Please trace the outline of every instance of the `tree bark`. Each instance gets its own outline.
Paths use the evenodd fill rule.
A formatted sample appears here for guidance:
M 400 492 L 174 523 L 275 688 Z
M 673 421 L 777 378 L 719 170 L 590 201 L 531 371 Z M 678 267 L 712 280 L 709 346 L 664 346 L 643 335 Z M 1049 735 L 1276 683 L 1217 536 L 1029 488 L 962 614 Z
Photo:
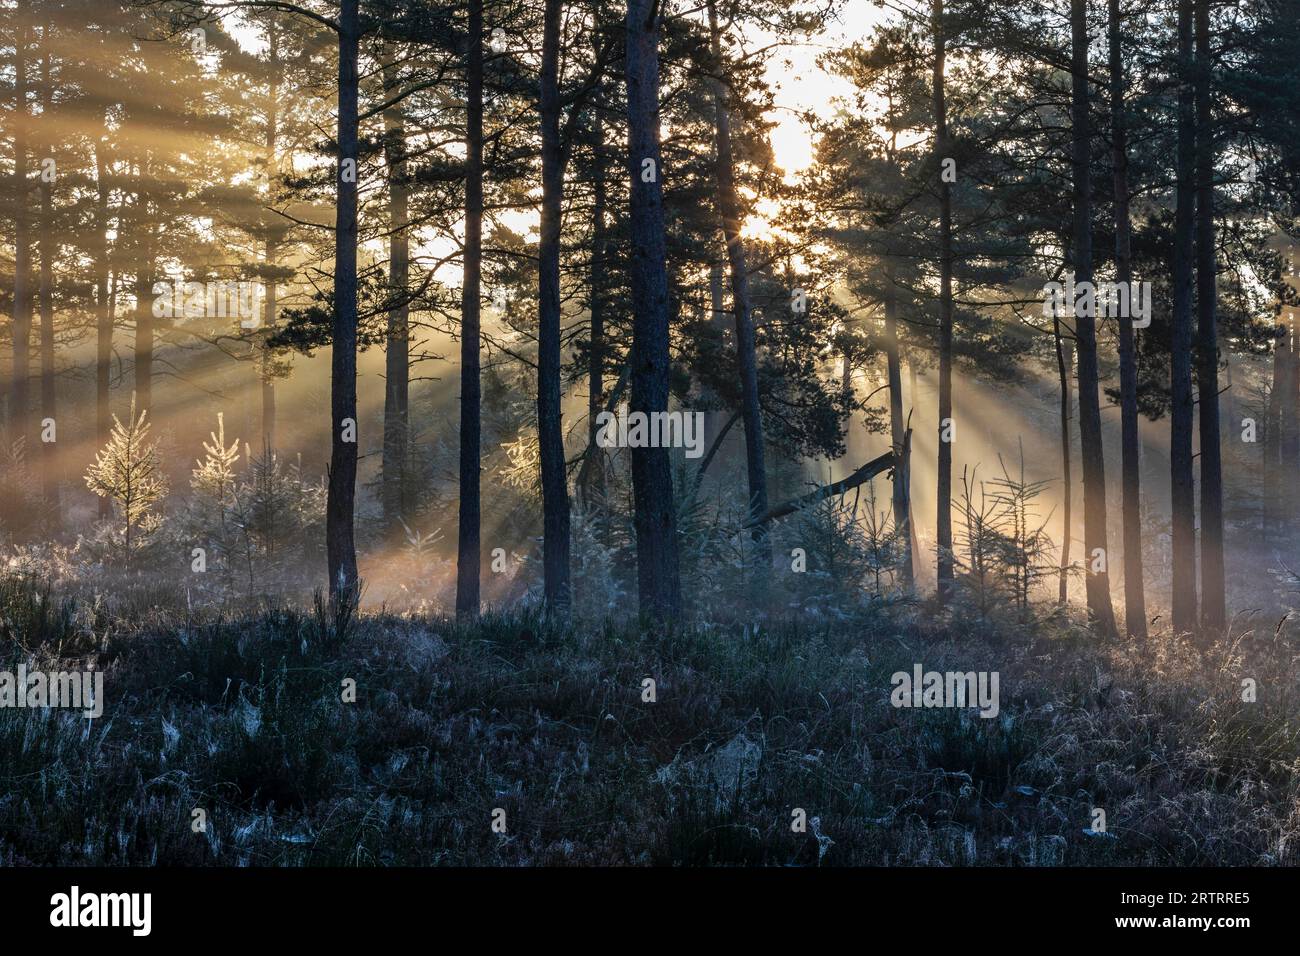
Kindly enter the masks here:
M 842 371 L 841 378 L 841 402 L 845 408 L 851 412 L 854 406 L 853 364 L 854 358 L 852 344 L 846 339 L 841 350 Z
M 886 288 L 884 305 L 885 319 L 885 342 L 890 405 L 891 448 L 897 458 L 892 485 L 892 509 L 895 532 L 902 549 L 899 564 L 900 581 L 904 588 L 911 589 L 914 583 L 913 554 L 911 543 L 909 453 L 903 405 L 900 353 L 897 326 L 897 300 L 892 265 L 886 262 L 884 274 Z
M 648 414 L 667 411 L 669 384 L 669 306 L 659 130 L 658 0 L 627 0 L 625 69 L 628 101 L 628 169 L 630 180 L 630 281 L 633 305 L 631 409 Z M 641 447 L 631 449 L 640 610 L 643 615 L 679 616 L 682 609 L 673 485 L 667 449 Z
M 605 358 L 604 304 L 607 189 L 603 157 L 604 143 L 604 124 L 597 118 L 593 146 L 594 168 L 593 191 L 593 223 L 591 255 L 589 269 L 589 298 L 590 330 L 588 384 L 588 438 L 590 454 L 599 456 L 603 454 L 596 441 L 598 429 L 597 419 L 602 409 L 604 364 Z M 590 477 L 583 489 L 588 501 L 599 500 L 604 496 L 605 472 L 603 460 L 599 458 L 589 471 Z
M 269 345 L 278 313 L 278 291 L 274 277 L 266 283 L 264 305 L 265 327 L 262 335 L 260 358 L 261 424 L 262 443 L 264 451 L 269 452 L 275 449 L 277 439 L 276 434 L 277 418 L 274 355 Z M 265 244 L 265 259 L 268 265 L 274 265 L 278 254 L 278 243 L 268 238 Z
M 1294 527 L 1294 515 L 1283 492 L 1285 475 L 1294 473 L 1300 453 L 1300 420 L 1297 416 L 1296 397 L 1300 378 L 1297 374 L 1297 343 L 1293 317 L 1278 317 L 1277 325 L 1280 333 L 1275 347 L 1273 393 L 1270 401 L 1276 405 L 1270 492 L 1274 497 L 1272 511 L 1275 524 L 1274 533 L 1284 537 L 1292 532 Z
M 459 440 L 459 514 L 456 611 L 459 617 L 478 617 L 480 607 L 481 535 L 480 481 L 481 427 L 480 337 L 481 239 L 483 204 L 483 0 L 470 0 L 468 10 L 466 137 L 465 224 L 461 310 L 461 386 Z
M 1262 465 L 1261 539 L 1265 543 L 1269 542 L 1272 532 L 1279 530 L 1284 518 L 1283 498 L 1278 494 L 1282 445 L 1282 398 L 1286 364 L 1286 353 L 1289 349 L 1289 337 L 1278 307 L 1274 322 L 1274 337 L 1270 388 L 1265 413 L 1265 425 L 1263 439 L 1261 443 Z
M 1290 346 L 1285 355 L 1287 362 L 1286 389 L 1283 395 L 1283 433 L 1285 442 L 1279 477 L 1284 478 L 1300 471 L 1300 336 L 1297 332 L 1294 313 L 1288 309 L 1288 325 Z M 1289 534 L 1293 534 L 1300 525 L 1294 508 L 1285 508 L 1284 526 Z
M 715 262 L 710 264 L 709 280 L 710 284 L 710 301 L 711 321 L 720 329 L 725 327 L 725 311 L 723 299 L 723 277 L 721 264 Z
M 1101 430 L 1097 347 L 1093 309 L 1075 309 L 1081 448 L 1083 470 L 1086 567 L 1085 580 L 1089 610 L 1102 636 L 1115 636 L 1116 629 L 1110 595 L 1104 457 Z M 1072 63 L 1072 156 L 1074 199 L 1074 229 L 1073 252 L 1076 282 L 1092 282 L 1090 142 L 1086 0 L 1071 0 Z M 1094 570 L 1099 550 L 1104 559 L 1099 570 Z
M 274 355 L 269 345 L 278 315 L 278 289 L 274 273 L 279 249 L 278 233 L 273 226 L 264 242 L 264 262 L 270 274 L 266 276 L 263 329 L 260 339 L 260 383 L 262 414 L 261 433 L 264 452 L 268 454 L 276 447 L 276 399 L 274 369 Z M 278 173 L 278 132 L 279 118 L 278 101 L 280 85 L 279 31 L 272 20 L 268 29 L 268 57 L 271 67 L 267 114 L 266 145 L 269 175 L 272 186 Z
M 707 321 L 710 337 L 722 342 L 726 339 L 727 316 L 723 299 L 723 268 L 720 262 L 711 261 L 709 265 L 709 300 Z M 724 414 L 721 408 L 705 411 L 705 434 L 715 436 L 725 422 L 730 416 Z M 711 399 L 717 398 L 712 389 L 701 391 Z
M 1196 256 L 1198 367 L 1198 410 L 1200 443 L 1201 549 L 1201 625 L 1210 636 L 1223 630 L 1226 620 L 1223 501 L 1216 306 L 1217 289 L 1214 220 L 1214 149 L 1211 108 L 1210 0 L 1195 0 L 1195 76 Z
M 768 499 L 762 414 L 757 379 L 756 340 L 751 308 L 746 250 L 741 236 L 742 214 L 740 199 L 735 183 L 729 88 L 720 76 L 712 81 L 715 119 L 715 181 L 717 201 L 728 258 L 741 390 L 741 406 L 746 442 L 746 462 L 750 518 L 767 512 Z M 772 556 L 765 526 L 758 523 L 753 530 L 759 581 L 764 580 L 771 568 Z M 715 0 L 707 0 L 713 68 L 721 72 L 723 66 L 720 31 Z M 846 377 L 851 374 L 846 364 Z
M 931 25 L 935 44 L 932 85 L 935 138 L 936 173 L 939 177 L 940 231 L 940 281 L 937 494 L 936 546 L 937 550 L 937 592 L 940 603 L 945 603 L 951 595 L 954 581 L 954 562 L 951 507 L 952 487 L 952 446 L 943 436 L 952 418 L 953 285 L 953 246 L 950 184 L 944 180 L 941 160 L 947 158 L 948 142 L 945 85 L 946 38 L 943 0 L 932 0 Z
M 1147 634 L 1143 573 L 1142 534 L 1140 507 L 1140 437 L 1138 424 L 1136 352 L 1132 313 L 1119 316 L 1120 395 L 1122 439 L 1122 521 L 1126 633 L 1135 640 L 1145 641 Z M 1132 279 L 1130 196 L 1128 179 L 1126 79 L 1124 70 L 1120 0 L 1108 0 L 1109 36 L 1110 102 L 1112 126 L 1113 203 L 1114 214 L 1116 282 L 1126 286 Z
M 32 256 L 28 206 L 29 186 L 27 170 L 28 90 L 26 57 L 28 41 L 29 3 L 25 0 L 17 0 L 14 17 L 17 39 L 15 51 L 15 112 L 13 118 L 15 233 L 14 296 L 12 329 L 12 366 L 9 417 L 10 441 L 23 441 L 25 445 L 29 436 L 30 337 L 32 314 L 31 268 Z
M 1282 465 L 1282 474 L 1292 474 L 1300 469 L 1300 335 L 1298 335 L 1293 312 L 1288 311 L 1288 326 L 1289 346 L 1284 356 L 1287 368 L 1286 385 L 1282 398 L 1284 409 L 1282 430 L 1284 438 Z M 1288 508 L 1288 524 L 1294 528 L 1295 522 L 1293 514 Z
M 1196 543 L 1192 441 L 1194 412 L 1191 373 L 1192 327 L 1193 210 L 1194 198 L 1194 97 L 1189 78 L 1192 53 L 1192 0 L 1178 0 L 1178 35 L 1179 77 L 1173 279 L 1173 305 L 1171 351 L 1171 405 L 1172 625 L 1178 634 L 1193 631 L 1197 626 Z
M 45 421 L 57 422 L 55 379 L 55 322 L 53 300 L 53 267 L 57 251 L 54 232 L 52 183 L 42 177 L 40 184 L 41 212 L 39 246 L 40 250 L 39 291 L 40 402 L 43 434 Z M 53 106 L 53 88 L 51 76 L 50 25 L 47 18 L 41 35 L 46 47 L 41 59 L 42 125 L 45 134 L 41 140 L 41 148 L 48 156 L 54 145 L 51 135 L 51 113 Z M 42 441 L 40 460 L 42 495 L 57 524 L 60 516 L 57 474 L 56 443 Z
M 1073 361 L 1073 345 L 1062 335 L 1059 315 L 1053 302 L 1053 328 L 1060 389 L 1060 419 L 1063 481 L 1063 532 L 1059 566 L 1058 603 L 1064 607 L 1068 602 L 1068 578 L 1071 565 L 1073 481 L 1072 464 L 1072 443 L 1070 423 L 1072 418 L 1071 381 Z
M 921 565 L 921 550 L 914 510 L 910 496 L 910 443 L 908 465 L 909 483 L 908 519 L 909 531 L 909 544 L 913 558 L 914 581 L 917 576 L 916 571 Z M 909 422 L 916 408 L 919 391 L 917 363 L 914 356 L 907 360 L 907 364 L 909 380 L 907 394 L 908 409 L 907 416 Z
M 110 188 L 107 181 L 108 169 L 105 155 L 107 128 L 93 146 L 96 171 L 96 218 L 94 236 L 96 268 L 96 413 L 96 448 L 103 448 L 109 440 L 111 432 L 110 388 L 114 317 L 110 294 L 110 266 L 108 241 Z M 105 519 L 111 516 L 111 501 L 106 497 L 99 497 L 99 518 Z
M 563 163 L 560 140 L 559 64 L 562 0 L 545 0 L 539 98 L 542 149 L 541 154 L 542 201 L 539 242 L 539 339 L 537 413 L 544 527 L 543 546 L 544 597 L 548 609 L 564 613 L 570 606 L 570 519 L 562 424 L 560 251 L 563 190 Z
M 154 330 L 152 306 L 154 277 L 156 267 L 154 235 L 149 199 L 142 189 L 136 193 L 138 217 L 137 226 L 141 231 L 139 241 L 141 245 L 136 264 L 135 287 L 134 386 L 137 412 L 152 411 L 152 375 Z M 147 164 L 137 172 L 142 179 L 148 179 L 149 173 Z
M 335 242 L 334 309 L 331 368 L 332 446 L 327 499 L 326 532 L 330 597 L 335 608 L 354 602 L 360 596 L 354 537 L 354 507 L 358 453 L 356 440 L 346 441 L 345 426 L 349 419 L 355 431 L 357 411 L 356 380 L 358 307 L 357 302 L 357 216 L 359 167 L 358 130 L 358 52 L 360 36 L 358 0 L 340 0 L 338 39 L 338 154 Z
M 381 470 L 381 502 L 386 532 L 395 534 L 408 511 L 406 500 L 409 435 L 409 265 L 408 198 L 404 117 L 400 104 L 384 110 L 385 134 L 384 145 L 389 191 L 389 293 L 393 301 L 387 313 L 383 452 Z M 384 89 L 390 97 L 398 88 L 397 72 L 391 61 L 385 64 Z

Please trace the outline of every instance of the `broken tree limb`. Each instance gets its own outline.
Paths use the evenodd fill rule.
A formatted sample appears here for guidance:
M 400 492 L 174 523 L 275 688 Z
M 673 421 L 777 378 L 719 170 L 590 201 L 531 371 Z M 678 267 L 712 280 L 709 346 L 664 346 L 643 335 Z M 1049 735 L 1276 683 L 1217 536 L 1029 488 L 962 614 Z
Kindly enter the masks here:
M 838 481 L 821 487 L 807 494 L 790 500 L 769 510 L 751 522 L 747 523 L 745 527 L 753 527 L 804 509 L 830 497 L 841 494 L 865 483 L 880 474 L 894 467 L 895 453 L 891 450 L 865 464 L 851 474 Z
M 732 414 L 721 430 L 717 434 L 712 444 L 700 465 L 695 476 L 694 487 L 697 491 L 703 481 L 706 472 L 730 429 L 740 417 L 740 411 Z

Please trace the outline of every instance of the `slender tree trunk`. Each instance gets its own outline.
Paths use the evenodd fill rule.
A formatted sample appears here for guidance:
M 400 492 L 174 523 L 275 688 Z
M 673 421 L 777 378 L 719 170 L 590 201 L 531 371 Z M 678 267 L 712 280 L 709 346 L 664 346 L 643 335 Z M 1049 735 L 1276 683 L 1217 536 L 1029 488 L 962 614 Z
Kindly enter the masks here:
M 57 422 L 55 379 L 55 328 L 53 298 L 53 267 L 56 254 L 52 184 L 43 177 L 40 183 L 41 215 L 40 224 L 39 309 L 40 377 L 42 436 L 40 463 L 42 495 L 58 525 L 60 514 L 57 476 L 56 442 L 44 442 L 44 421 Z M 42 34 L 47 48 L 41 59 L 42 124 L 45 134 L 41 140 L 42 151 L 52 151 L 53 143 L 50 133 L 53 91 L 49 45 L 50 24 L 47 18 Z
M 841 352 L 842 373 L 841 378 L 841 401 L 845 408 L 851 412 L 853 410 L 855 393 L 853 384 L 854 354 L 851 343 L 846 340 L 843 345 Z
M 1300 469 L 1300 336 L 1297 331 L 1293 313 L 1288 311 L 1288 324 L 1289 347 L 1284 355 L 1287 365 L 1286 386 L 1282 399 L 1284 408 L 1282 429 L 1284 437 L 1282 464 L 1282 475 L 1293 474 Z M 1289 511 L 1288 526 L 1295 524 L 1295 512 Z
M 563 163 L 560 140 L 559 64 L 562 0 L 545 0 L 539 97 L 542 149 L 541 161 L 542 199 L 539 246 L 539 341 L 537 409 L 544 526 L 543 549 L 544 597 L 549 608 L 564 613 L 570 605 L 570 518 L 562 424 L 560 251 L 563 190 Z
M 1071 563 L 1071 551 L 1073 527 L 1072 505 L 1073 499 L 1072 445 L 1070 422 L 1072 418 L 1071 382 L 1073 359 L 1073 349 L 1071 343 L 1062 335 L 1060 319 L 1053 302 L 1053 330 L 1060 388 L 1060 418 L 1063 483 L 1063 531 L 1059 570 L 1058 603 L 1064 607 L 1068 602 L 1068 580 Z
M 728 258 L 741 390 L 741 405 L 746 441 L 746 460 L 750 519 L 767 512 L 768 506 L 762 415 L 757 378 L 756 339 L 751 307 L 746 250 L 741 236 L 742 210 L 735 182 L 731 122 L 730 91 L 725 81 L 719 77 L 713 80 L 715 124 L 715 180 L 717 201 Z M 753 527 L 759 581 L 764 580 L 771 568 L 772 556 L 765 523 Z M 720 71 L 723 67 L 721 39 L 715 0 L 707 0 L 713 68 Z
M 154 275 L 156 267 L 153 227 L 147 197 L 141 192 L 136 195 L 140 216 L 138 224 L 142 231 L 140 239 L 142 246 L 138 257 L 135 285 L 134 387 L 138 412 L 152 411 L 152 379 L 154 320 L 152 306 Z M 146 179 L 148 175 L 147 167 L 140 172 Z
M 917 576 L 916 571 L 921 565 L 921 552 L 913 505 L 909 494 L 908 509 L 909 543 L 913 559 L 912 563 L 914 582 Z M 907 420 L 910 420 L 916 408 L 919 390 L 917 361 L 913 357 L 907 361 L 909 381 L 907 392 L 908 409 Z M 909 491 L 910 493 L 910 442 L 909 444 Z
M 267 270 L 264 305 L 264 325 L 260 339 L 260 382 L 262 413 L 261 433 L 263 449 L 269 454 L 276 447 L 276 401 L 274 363 L 274 355 L 270 347 L 270 340 L 274 332 L 278 311 L 278 288 L 275 273 L 279 249 L 278 230 L 274 230 L 265 238 L 264 259 Z M 278 157 L 278 131 L 279 119 L 278 100 L 280 88 L 279 32 L 272 20 L 268 32 L 268 57 L 271 69 L 267 114 L 266 149 L 272 186 L 279 172 Z
M 1147 635 L 1143 569 L 1140 505 L 1140 437 L 1138 423 L 1136 349 L 1131 313 L 1119 316 L 1119 338 L 1122 446 L 1122 521 L 1126 633 L 1135 640 L 1144 641 Z M 1124 68 L 1120 0 L 1108 0 L 1109 34 L 1110 102 L 1112 125 L 1113 202 L 1114 212 L 1116 280 L 1123 287 L 1132 279 L 1130 196 L 1128 178 L 1126 80 Z
M 897 302 L 892 265 L 885 263 L 885 342 L 890 403 L 891 444 L 896 458 L 892 488 L 892 509 L 896 534 L 902 548 L 899 564 L 901 585 L 908 590 L 913 587 L 914 579 L 910 521 L 910 477 L 909 473 L 910 443 L 903 408 L 900 353 L 897 326 Z
M 105 154 L 106 130 L 94 146 L 96 173 L 96 219 L 94 237 L 96 264 L 96 443 L 98 448 L 104 447 L 110 439 L 111 430 L 110 388 L 114 317 L 110 288 L 110 265 L 108 245 L 110 187 L 107 180 L 108 170 Z M 106 520 L 111 514 L 111 501 L 106 497 L 99 497 L 99 517 Z
M 1282 357 L 1284 369 L 1283 384 L 1279 400 L 1280 447 L 1278 459 L 1279 529 L 1288 537 L 1295 534 L 1300 525 L 1300 515 L 1290 501 L 1288 478 L 1300 472 L 1300 334 L 1298 334 L 1293 310 L 1288 309 L 1284 332 L 1286 345 Z
M 15 52 L 15 112 L 13 118 L 15 232 L 14 297 L 12 330 L 12 356 L 11 393 L 9 413 L 10 440 L 27 442 L 29 431 L 30 340 L 32 313 L 31 268 L 32 256 L 28 206 L 29 186 L 27 171 L 28 95 L 26 56 L 28 41 L 29 2 L 18 0 L 14 15 L 15 28 L 18 35 Z
M 723 273 L 722 266 L 715 262 L 710 265 L 710 297 L 711 319 L 719 328 L 723 328 L 726 313 L 723 298 Z
M 932 0 L 931 24 L 935 44 L 932 85 L 936 161 L 935 170 L 939 178 L 940 224 L 940 284 L 937 491 L 936 547 L 937 551 L 937 591 L 940 602 L 945 604 L 951 595 L 954 578 L 954 563 L 951 504 L 952 492 L 952 446 L 945 433 L 951 438 L 952 410 L 953 306 L 953 246 L 950 184 L 944 179 L 941 161 L 947 158 L 948 143 L 945 86 L 946 39 L 943 0 Z
M 708 323 L 710 331 L 710 338 L 720 342 L 726 341 L 727 316 L 723 299 L 724 293 L 723 266 L 718 262 L 711 262 L 709 266 L 709 294 Z M 705 420 L 705 430 L 712 441 L 731 417 L 720 408 L 707 410 Z M 716 397 L 710 389 L 708 393 L 711 397 Z
M 1214 222 L 1214 149 L 1211 108 L 1210 0 L 1195 0 L 1195 96 L 1196 254 L 1199 434 L 1200 442 L 1201 548 L 1201 624 L 1209 636 L 1222 632 L 1226 621 L 1223 502 L 1216 309 L 1216 264 Z
M 1094 309 L 1074 309 L 1080 403 L 1080 434 L 1083 471 L 1085 543 L 1087 565 L 1085 579 L 1089 610 L 1102 636 L 1115 636 L 1116 629 L 1110 595 L 1104 457 L 1101 426 Z M 1072 51 L 1072 105 L 1074 209 L 1074 236 L 1073 247 L 1076 282 L 1092 282 L 1090 142 L 1086 0 L 1071 0 Z M 1099 552 L 1104 560 L 1096 563 Z
M 1171 349 L 1171 494 L 1172 516 L 1172 624 L 1178 634 L 1193 631 L 1197 625 L 1196 542 L 1192 443 L 1194 413 L 1191 376 L 1192 326 L 1193 211 L 1194 201 L 1194 97 L 1189 78 L 1192 53 L 1192 0 L 1178 0 L 1178 24 L 1179 80 L 1173 280 L 1173 307 Z
M 603 499 L 605 480 L 603 453 L 596 440 L 598 430 L 597 419 L 602 409 L 605 350 L 604 310 L 605 261 L 607 190 L 603 157 L 604 143 L 604 130 L 602 122 L 597 118 L 593 145 L 594 167 L 593 194 L 593 225 L 589 280 L 590 339 L 588 379 L 588 454 L 598 456 L 596 462 L 589 470 L 590 477 L 584 490 L 590 501 Z
M 264 305 L 265 326 L 261 338 L 260 366 L 261 416 L 262 447 L 268 452 L 276 448 L 276 427 L 277 423 L 274 357 L 269 341 L 274 332 L 278 311 L 278 291 L 275 279 L 272 275 L 266 283 Z M 268 238 L 265 244 L 265 259 L 268 265 L 274 265 L 278 254 L 278 243 Z
M 658 0 L 627 0 L 625 73 L 628 99 L 628 170 L 631 183 L 630 206 L 630 273 L 633 310 L 631 409 L 648 414 L 667 411 L 669 384 L 669 306 L 659 130 Z M 667 449 L 642 447 L 631 449 L 640 610 L 643 615 L 679 616 L 682 608 L 673 486 Z
M 386 531 L 391 534 L 400 529 L 400 521 L 409 516 L 406 500 L 409 435 L 409 304 L 407 300 L 409 273 L 408 198 L 404 117 L 400 104 L 384 110 L 385 132 L 385 159 L 389 183 L 389 294 L 394 300 L 387 313 L 385 376 L 384 432 L 381 482 L 382 508 Z M 385 92 L 390 96 L 397 90 L 399 83 L 395 67 L 389 62 L 385 68 Z
M 460 617 L 475 617 L 479 614 L 481 557 L 480 460 L 481 424 L 480 333 L 481 238 L 483 202 L 483 0 L 470 0 L 468 10 L 465 200 L 465 224 L 461 310 L 461 387 L 459 441 L 459 515 L 456 611 Z
M 360 36 L 358 0 L 341 0 L 338 24 L 338 154 L 335 244 L 334 310 L 331 369 L 332 446 L 327 499 L 326 532 L 330 597 L 335 607 L 354 602 L 360 596 L 354 537 L 354 508 L 358 452 L 355 432 L 357 427 L 357 216 L 359 167 L 358 128 L 358 52 Z
M 1289 348 L 1289 337 L 1280 313 L 1275 317 L 1271 383 L 1265 414 L 1265 427 L 1262 445 L 1263 463 L 1262 540 L 1267 543 L 1284 519 L 1285 501 L 1279 493 L 1282 440 L 1283 388 Z

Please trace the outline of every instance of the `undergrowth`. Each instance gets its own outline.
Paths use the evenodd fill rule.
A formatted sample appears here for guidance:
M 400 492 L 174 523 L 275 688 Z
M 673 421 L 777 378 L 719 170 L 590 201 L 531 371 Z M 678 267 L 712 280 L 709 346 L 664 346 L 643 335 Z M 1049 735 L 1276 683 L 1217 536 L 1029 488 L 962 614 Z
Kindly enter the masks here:
M 1072 616 L 1051 612 L 994 640 L 971 622 L 906 605 L 876 607 L 852 622 L 700 622 L 675 627 L 607 621 L 559 624 L 529 613 L 491 615 L 470 626 L 444 618 L 366 613 L 340 623 L 312 611 L 267 607 L 228 616 L 157 610 L 130 620 L 61 598 L 35 579 L 0 579 L 0 668 L 102 669 L 107 699 L 103 717 L 89 721 L 75 711 L 0 708 L 0 864 L 358 865 L 735 864 L 768 865 L 1245 865 L 1299 863 L 1297 660 L 1288 634 L 1268 628 L 1242 631 L 1207 648 L 1161 636 L 1146 647 L 1101 643 Z M 890 705 L 891 673 L 926 669 L 1000 672 L 1000 714 L 987 720 L 971 709 L 896 709 Z M 1242 702 L 1246 678 L 1256 681 L 1258 700 Z M 1106 832 L 1092 829 L 1096 807 L 1106 811 Z M 505 833 L 490 826 L 497 809 L 505 811 Z

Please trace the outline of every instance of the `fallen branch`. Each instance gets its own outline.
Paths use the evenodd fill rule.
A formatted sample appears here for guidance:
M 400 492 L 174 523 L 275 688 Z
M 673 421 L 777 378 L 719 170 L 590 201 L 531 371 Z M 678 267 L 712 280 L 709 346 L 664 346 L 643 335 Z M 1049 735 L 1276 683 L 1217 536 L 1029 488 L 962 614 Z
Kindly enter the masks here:
M 717 434 L 712 444 L 700 465 L 695 476 L 694 487 L 697 491 L 703 481 L 706 472 L 730 429 L 740 417 L 740 413 L 736 412 L 731 416 L 723 427 Z
M 763 515 L 747 523 L 744 527 L 753 527 L 804 509 L 830 497 L 844 493 L 869 481 L 881 473 L 893 468 L 895 461 L 895 453 L 891 450 L 865 464 L 848 476 L 836 482 L 829 484 L 770 509 Z

